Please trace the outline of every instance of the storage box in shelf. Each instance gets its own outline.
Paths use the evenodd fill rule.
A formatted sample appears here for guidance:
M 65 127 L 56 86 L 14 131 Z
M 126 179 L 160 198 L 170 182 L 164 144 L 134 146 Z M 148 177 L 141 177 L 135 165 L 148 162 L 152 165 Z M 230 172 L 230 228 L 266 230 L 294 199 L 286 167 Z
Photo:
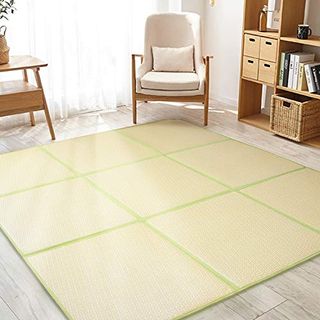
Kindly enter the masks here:
M 253 34 L 245 33 L 244 35 L 242 73 L 243 77 L 271 85 L 275 84 L 276 67 L 277 51 L 279 41 L 276 39 L 267 37 L 267 33 L 261 32 L 257 34 Z
M 283 94 L 275 95 L 272 98 L 271 114 L 270 121 L 270 129 L 273 133 L 298 142 L 302 142 L 315 137 L 320 136 L 320 101 L 318 100 L 290 93 Z

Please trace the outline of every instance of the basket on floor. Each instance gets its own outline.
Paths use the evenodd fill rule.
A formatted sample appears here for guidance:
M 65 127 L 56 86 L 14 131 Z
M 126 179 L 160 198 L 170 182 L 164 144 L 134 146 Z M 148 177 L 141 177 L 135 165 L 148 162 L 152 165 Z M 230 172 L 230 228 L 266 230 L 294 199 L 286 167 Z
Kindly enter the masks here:
M 283 137 L 299 142 L 302 142 L 320 135 L 320 100 L 310 98 L 294 94 L 286 93 L 272 96 L 271 117 L 271 121 L 270 128 L 272 132 Z

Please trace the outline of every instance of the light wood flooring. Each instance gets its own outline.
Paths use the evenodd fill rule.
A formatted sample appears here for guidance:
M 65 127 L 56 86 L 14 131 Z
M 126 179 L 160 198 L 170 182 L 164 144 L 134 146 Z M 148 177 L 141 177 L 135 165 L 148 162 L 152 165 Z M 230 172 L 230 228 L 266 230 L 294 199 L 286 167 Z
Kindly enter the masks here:
M 197 320 L 320 320 L 320 257 L 317 258 L 234 297 L 193 316 L 189 319 Z M 65 318 L 62 313 L 36 279 L 5 237 L 0 233 L 0 320 L 60 320 Z M 235 111 L 225 106 L 220 105 L 210 110 L 210 124 L 209 129 L 238 140 L 261 148 L 320 171 L 320 150 L 290 142 L 266 132 L 241 123 L 237 122 Z M 64 121 L 56 121 L 54 124 L 58 140 L 62 140 L 131 125 L 131 109 L 122 106 L 117 112 L 99 112 L 80 115 Z M 27 126 L 13 127 L 5 126 L 0 118 L 0 154 L 37 145 L 50 143 L 48 130 L 44 123 L 40 124 L 33 128 Z M 199 106 L 194 105 L 156 104 L 142 104 L 139 109 L 139 124 L 164 119 L 182 119 L 202 126 L 202 112 Z

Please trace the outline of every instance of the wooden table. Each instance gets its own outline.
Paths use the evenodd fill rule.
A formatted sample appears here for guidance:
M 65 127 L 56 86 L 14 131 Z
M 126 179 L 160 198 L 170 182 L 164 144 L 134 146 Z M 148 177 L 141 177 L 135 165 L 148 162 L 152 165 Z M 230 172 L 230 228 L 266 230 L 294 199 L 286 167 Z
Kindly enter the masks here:
M 0 72 L 5 72 L 22 70 L 23 80 L 9 81 L 0 82 L 0 117 L 5 116 L 23 113 L 30 113 L 31 126 L 35 126 L 35 118 L 33 112 L 43 110 L 45 114 L 52 140 L 55 140 L 55 135 L 50 115 L 45 96 L 39 71 L 43 67 L 47 67 L 48 64 L 32 56 L 11 56 L 9 64 L 0 65 Z M 36 86 L 29 83 L 28 76 L 28 70 L 32 70 L 35 76 Z

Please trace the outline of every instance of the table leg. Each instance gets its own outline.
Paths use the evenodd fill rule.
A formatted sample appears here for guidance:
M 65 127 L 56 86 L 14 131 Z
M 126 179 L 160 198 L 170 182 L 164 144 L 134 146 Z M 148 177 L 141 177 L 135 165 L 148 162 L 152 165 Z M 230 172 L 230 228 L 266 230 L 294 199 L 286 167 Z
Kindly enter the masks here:
M 32 112 L 29 113 L 30 117 L 31 126 L 35 126 L 36 125 L 34 113 Z M 26 82 L 28 82 L 28 74 L 26 69 L 24 69 L 23 72 L 23 80 Z
M 34 68 L 34 73 L 36 81 L 38 88 L 41 88 L 42 90 L 43 96 L 44 110 L 47 122 L 52 139 L 53 140 L 55 140 L 55 134 L 51 119 L 47 103 L 43 88 L 41 79 L 40 74 L 39 72 L 40 68 L 36 68 L 35 70 Z

